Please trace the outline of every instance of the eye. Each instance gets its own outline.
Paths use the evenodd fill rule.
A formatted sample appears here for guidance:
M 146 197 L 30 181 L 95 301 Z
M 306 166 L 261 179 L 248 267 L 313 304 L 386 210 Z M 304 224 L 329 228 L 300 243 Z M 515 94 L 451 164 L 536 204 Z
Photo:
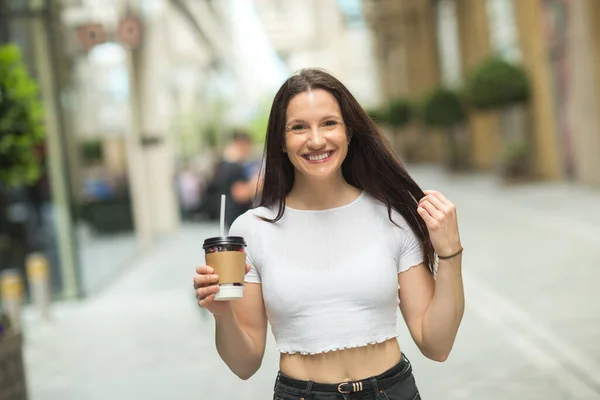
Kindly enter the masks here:
M 330 127 L 334 127 L 338 125 L 338 122 L 333 120 L 329 120 L 331 121 L 326 121 L 324 125 Z
M 306 130 L 306 128 L 304 125 L 298 124 L 296 124 L 291 127 L 290 128 L 291 131 L 295 133 L 300 133 Z

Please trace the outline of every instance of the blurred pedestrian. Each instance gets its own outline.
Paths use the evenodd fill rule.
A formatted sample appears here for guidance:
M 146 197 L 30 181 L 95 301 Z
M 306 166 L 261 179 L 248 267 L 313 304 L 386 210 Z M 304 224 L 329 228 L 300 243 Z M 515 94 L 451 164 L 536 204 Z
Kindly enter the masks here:
M 264 180 L 257 208 L 245 212 L 233 224 L 230 234 L 244 237 L 247 242 L 247 270 L 243 299 L 233 302 L 214 302 L 218 278 L 210 266 L 199 266 L 194 281 L 200 306 L 210 311 L 216 320 L 216 346 L 221 357 L 232 371 L 242 379 L 248 379 L 259 369 L 264 355 L 268 322 L 271 326 L 280 356 L 280 369 L 275 386 L 274 399 L 420 399 L 410 362 L 400 349 L 396 327 L 398 305 L 415 343 L 426 357 L 441 362 L 449 356 L 464 312 L 464 297 L 461 271 L 462 252 L 455 206 L 442 194 L 435 191 L 422 191 L 393 153 L 383 135 L 344 85 L 322 70 L 306 69 L 288 79 L 275 96 L 267 129 Z
M 256 191 L 258 178 L 256 174 L 252 175 L 248 174 L 247 164 L 252 153 L 253 143 L 251 136 L 245 132 L 237 130 L 233 134 L 231 140 L 225 149 L 222 157 L 215 168 L 215 172 L 206 192 L 206 201 L 208 204 L 209 213 L 213 219 L 218 218 L 219 212 L 220 198 L 221 194 L 225 194 L 228 199 L 226 204 L 225 217 L 225 223 L 228 228 L 235 219 L 251 208 Z
M 184 221 L 185 220 L 189 220 L 198 209 L 200 201 L 200 177 L 186 161 L 179 170 L 177 176 L 177 183 L 180 205 Z

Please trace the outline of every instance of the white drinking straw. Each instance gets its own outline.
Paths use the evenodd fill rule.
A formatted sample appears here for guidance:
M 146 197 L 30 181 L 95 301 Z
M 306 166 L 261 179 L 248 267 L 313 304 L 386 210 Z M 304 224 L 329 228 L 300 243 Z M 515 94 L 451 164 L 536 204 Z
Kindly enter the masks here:
M 225 213 L 226 195 L 222 193 L 221 197 L 220 216 L 220 233 L 221 237 L 225 237 Z

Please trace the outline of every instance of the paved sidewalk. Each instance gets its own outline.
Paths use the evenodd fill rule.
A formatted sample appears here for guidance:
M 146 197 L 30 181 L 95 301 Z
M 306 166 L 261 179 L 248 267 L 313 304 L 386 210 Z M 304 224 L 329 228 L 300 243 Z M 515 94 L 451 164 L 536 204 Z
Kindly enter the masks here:
M 414 364 L 416 377 L 424 399 L 600 399 L 600 304 L 597 286 L 600 279 L 600 191 L 558 183 L 503 187 L 487 175 L 452 176 L 432 167 L 409 168 L 422 187 L 441 190 L 457 205 L 463 243 L 467 311 L 453 352 L 446 364 L 433 363 L 418 353 L 401 321 L 400 339 L 404 350 Z M 178 234 L 159 243 L 154 250 L 129 268 L 120 279 L 99 295 L 81 302 L 55 304 L 53 323 L 41 324 L 30 311 L 25 314 L 27 363 L 31 400 L 92 400 L 173 399 L 262 400 L 272 398 L 273 379 L 277 369 L 277 357 L 271 336 L 261 370 L 249 381 L 240 381 L 225 367 L 215 351 L 212 319 L 197 307 L 191 284 L 195 265 L 203 262 L 202 240 L 217 233 L 215 225 L 183 226 Z

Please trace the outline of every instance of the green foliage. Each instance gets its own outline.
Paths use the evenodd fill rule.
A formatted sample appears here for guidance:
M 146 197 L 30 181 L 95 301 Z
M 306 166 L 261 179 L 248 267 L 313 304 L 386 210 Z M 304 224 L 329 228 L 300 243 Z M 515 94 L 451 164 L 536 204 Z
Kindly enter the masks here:
M 0 46 L 0 183 L 16 186 L 34 182 L 40 176 L 40 162 L 36 156 L 36 146 L 40 144 L 44 137 L 43 116 L 43 111 L 41 103 L 38 97 L 38 87 L 36 83 L 30 76 L 22 59 L 21 53 L 18 47 L 14 45 Z
M 402 99 L 396 99 L 391 102 L 387 111 L 387 122 L 393 127 L 397 128 L 401 128 L 407 125 L 411 120 L 413 116 L 413 111 L 411 103 L 409 101 Z
M 468 105 L 480 110 L 485 110 L 501 108 L 516 103 L 528 101 L 530 92 L 528 78 L 524 70 L 520 67 L 507 62 L 498 58 L 494 58 L 485 61 L 478 66 L 471 74 L 467 81 L 465 89 L 465 99 Z
M 384 124 L 388 123 L 388 110 L 385 110 L 381 108 L 373 108 L 371 109 L 366 110 L 366 111 L 369 116 L 372 120 L 378 124 Z
M 439 87 L 428 94 L 425 98 L 422 106 L 421 115 L 423 122 L 426 126 L 448 128 L 455 126 L 465 121 L 466 117 L 466 113 L 459 95 L 455 92 L 447 88 Z
M 378 124 L 387 125 L 396 128 L 401 128 L 407 125 L 412 119 L 414 115 L 412 104 L 408 101 L 404 99 L 395 99 L 386 107 L 373 108 L 366 111 L 370 118 Z

